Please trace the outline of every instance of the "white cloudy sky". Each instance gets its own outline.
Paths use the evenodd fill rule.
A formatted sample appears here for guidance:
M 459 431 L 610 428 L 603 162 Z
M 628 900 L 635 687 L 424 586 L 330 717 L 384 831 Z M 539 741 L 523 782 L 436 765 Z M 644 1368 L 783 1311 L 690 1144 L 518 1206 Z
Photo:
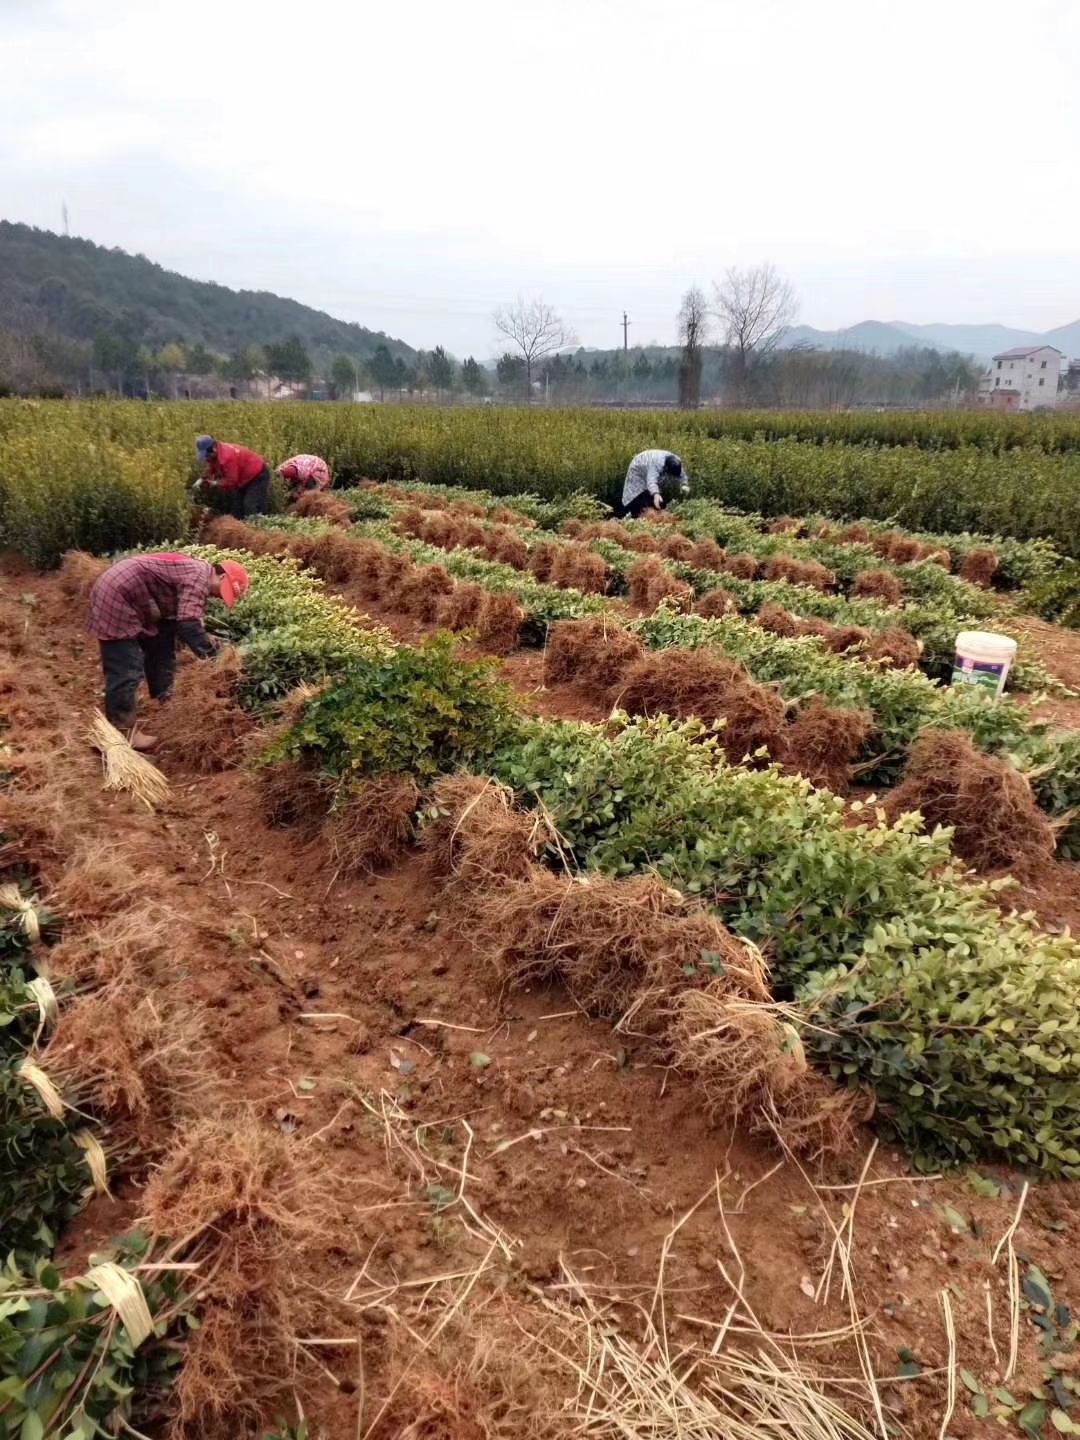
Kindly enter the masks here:
M 491 307 L 521 291 L 556 303 L 587 345 L 616 344 L 624 305 L 638 341 L 671 340 L 680 293 L 692 280 L 707 286 L 729 265 L 771 259 L 796 283 L 804 322 L 830 327 L 868 319 L 991 321 L 1044 329 L 1080 315 L 1076 238 L 1080 230 L 1080 13 L 1062 0 L 586 0 L 101 0 L 0 0 L 0 216 L 57 229 L 66 199 L 73 233 L 136 251 L 196 277 L 279 292 L 423 345 L 491 353 Z

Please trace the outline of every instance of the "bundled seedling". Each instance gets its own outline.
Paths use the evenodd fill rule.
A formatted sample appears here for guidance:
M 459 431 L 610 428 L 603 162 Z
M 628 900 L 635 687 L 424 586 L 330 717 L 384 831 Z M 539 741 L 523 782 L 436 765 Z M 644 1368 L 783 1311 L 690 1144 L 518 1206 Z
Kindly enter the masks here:
M 96 1256 L 86 1273 L 63 1279 L 51 1263 L 39 1260 L 31 1270 L 20 1269 L 11 1259 L 0 1273 L 0 1434 L 15 1437 L 51 1436 L 78 1437 L 140 1432 L 132 1427 L 159 1417 L 182 1354 L 176 1342 L 189 1323 L 195 1325 L 178 1271 L 152 1264 L 144 1236 L 136 1233 L 119 1242 L 108 1255 Z

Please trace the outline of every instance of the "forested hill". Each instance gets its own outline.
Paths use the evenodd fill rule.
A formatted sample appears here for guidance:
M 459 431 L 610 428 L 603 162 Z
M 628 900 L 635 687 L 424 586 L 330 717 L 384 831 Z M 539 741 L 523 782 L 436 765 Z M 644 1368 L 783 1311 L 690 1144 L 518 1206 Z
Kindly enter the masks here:
M 174 273 L 143 257 L 20 224 L 0 220 L 0 329 L 27 336 L 47 332 L 72 341 L 91 341 L 103 334 L 121 334 L 153 351 L 174 341 L 188 347 L 200 346 L 225 357 L 251 346 L 280 342 L 284 336 L 296 336 L 313 356 L 347 355 L 358 360 L 369 359 L 379 344 L 386 344 L 392 355 L 412 361 L 416 351 L 402 342 L 357 324 L 346 323 L 292 300 L 264 292 L 234 290 Z

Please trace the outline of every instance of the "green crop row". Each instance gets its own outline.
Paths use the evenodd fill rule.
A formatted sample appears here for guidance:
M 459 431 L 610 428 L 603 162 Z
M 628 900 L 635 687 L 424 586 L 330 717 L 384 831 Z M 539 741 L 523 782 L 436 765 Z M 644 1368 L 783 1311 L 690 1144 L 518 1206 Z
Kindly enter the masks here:
M 92 1273 L 65 1279 L 47 1259 L 22 1267 L 10 1256 L 0 1272 L 0 1435 L 6 1440 L 42 1440 L 44 1436 L 75 1440 L 141 1432 L 131 1427 L 139 1405 L 149 1413 L 161 1402 L 183 1357 L 178 1343 L 185 1321 L 193 1327 L 197 1324 L 177 1270 L 167 1265 L 151 1275 L 144 1270 L 136 1277 L 153 1327 L 151 1334 L 136 1345 Z M 107 1254 L 93 1257 L 96 1264 L 106 1261 L 130 1275 L 139 1270 L 147 1249 L 146 1239 L 137 1233 L 115 1242 Z
M 741 614 L 753 616 L 767 603 L 779 604 L 795 616 L 821 618 L 837 625 L 860 625 L 874 632 L 898 625 L 910 631 L 924 646 L 919 667 L 932 678 L 946 681 L 952 673 L 957 633 L 978 627 L 981 619 L 998 609 L 982 590 L 945 575 L 945 584 L 935 577 L 941 592 L 937 599 L 921 603 L 909 600 L 900 607 L 891 607 L 869 599 L 830 593 L 787 581 L 745 581 L 726 573 L 694 567 L 683 562 L 665 561 L 673 577 L 686 580 L 698 595 L 719 586 L 732 595 Z M 1010 689 L 1064 695 L 1072 693 L 1034 658 L 1021 652 L 1009 673 Z M 642 556 L 607 539 L 592 539 L 585 543 L 606 562 L 611 573 L 608 594 L 621 595 L 627 591 L 629 570 Z M 355 519 L 390 519 L 408 508 L 409 502 L 391 499 L 373 490 L 341 492 L 353 508 Z M 746 523 L 746 534 L 753 536 L 753 522 L 761 517 L 744 517 L 698 504 L 695 532 Z M 323 522 L 276 518 L 263 523 L 295 533 L 318 534 L 327 530 Z M 522 528 L 517 531 L 529 549 L 553 540 L 550 530 Z M 549 604 L 547 618 L 576 618 L 595 606 L 551 609 Z M 417 487 L 437 498 L 458 498 L 450 487 Z M 495 498 L 470 490 L 471 503 L 487 500 L 486 511 L 497 509 Z M 496 573 L 505 582 L 505 566 L 494 572 L 474 571 L 474 577 L 482 581 Z M 914 566 L 886 567 L 901 575 Z M 539 621 L 542 613 L 534 603 L 529 612 Z M 391 532 L 381 529 L 372 532 L 385 541 Z M 974 615 L 955 606 L 974 605 Z M 541 586 L 550 601 L 551 586 Z M 758 537 L 775 545 L 776 537 Z M 523 591 L 528 587 L 519 579 L 516 586 Z M 1008 634 L 1008 625 L 997 627 Z M 543 635 L 532 636 L 540 644 Z
M 361 623 L 361 616 L 337 597 L 327 594 L 321 580 L 300 568 L 295 561 L 202 545 L 185 547 L 186 551 L 214 563 L 227 558 L 242 562 L 251 577 L 250 589 L 230 611 L 215 606 L 208 615 L 208 628 L 239 647 L 244 669 L 243 695 L 250 704 L 261 704 L 277 699 L 301 682 L 312 683 L 347 672 L 355 663 L 387 653 L 393 642 L 385 631 Z
M 867 544 L 763 533 L 761 516 L 723 507 L 706 499 L 689 499 L 672 508 L 681 532 L 694 539 L 710 538 L 728 550 L 745 551 L 761 563 L 776 555 L 787 555 L 798 561 L 814 561 L 835 573 L 839 587 L 848 589 L 862 571 L 882 569 L 896 578 L 905 594 L 912 598 L 951 603 L 959 613 L 970 617 L 987 618 L 999 612 L 995 599 L 984 590 L 953 575 L 931 560 L 899 565 L 884 560 Z M 631 522 L 633 528 L 647 522 Z
M 3 901 L 0 905 L 0 1255 L 30 1256 L 52 1251 L 60 1227 L 80 1209 L 92 1182 L 86 1154 L 66 1116 L 52 1113 L 43 1095 L 22 1070 L 23 1063 L 33 1058 L 36 1040 L 49 1029 L 56 996 L 36 993 L 32 986 L 41 986 L 38 957 L 45 937 L 55 929 L 55 918 L 42 908 L 26 883 L 5 875 Z
M 273 754 L 309 760 L 347 786 L 387 770 L 429 778 L 465 765 L 509 783 L 526 803 L 542 803 L 561 835 L 560 860 L 616 876 L 653 872 L 716 908 L 734 931 L 767 946 L 780 989 L 808 1009 L 805 1043 L 841 1082 L 871 1085 L 884 1118 L 915 1147 L 959 1159 L 988 1154 L 1080 1177 L 1080 1025 L 1073 999 L 1080 976 L 1080 951 L 1072 938 L 1045 936 L 1026 920 L 1002 917 L 988 887 L 969 885 L 950 860 L 947 831 L 923 836 L 913 815 L 890 827 L 877 817 L 850 827 L 841 800 L 771 768 L 757 771 L 729 765 L 703 725 L 658 721 L 597 726 L 523 718 L 486 664 L 457 662 L 445 639 L 362 667 L 310 702 Z
M 1046 771 L 1036 795 L 1053 816 L 1072 809 L 1071 795 L 1080 785 L 1080 757 L 1067 742 L 1047 739 L 1043 726 L 1031 726 L 1017 706 L 972 687 L 943 687 L 916 670 L 883 669 L 824 649 L 815 637 L 781 638 L 733 614 L 712 621 L 663 609 L 634 625 L 649 648 L 714 648 L 741 664 L 758 683 L 776 685 L 785 700 L 796 704 L 818 694 L 834 707 L 870 710 L 874 723 L 859 759 L 870 783 L 891 783 L 904 768 L 908 746 L 923 727 L 963 729 L 983 751 L 1013 755 L 1021 765 Z M 448 551 L 397 535 L 385 520 L 352 525 L 348 535 L 367 536 L 421 564 L 440 564 L 456 579 L 475 581 L 493 593 L 512 593 L 527 613 L 527 643 L 543 644 L 548 624 L 600 612 L 611 605 L 606 598 L 537 582 L 531 575 L 463 550 Z M 327 533 L 332 527 L 320 521 L 275 516 L 261 521 L 259 527 L 305 534 Z M 278 561 L 263 556 L 259 567 L 273 577 Z M 307 676 L 302 662 L 288 674 L 293 683 Z M 232 613 L 243 622 L 245 612 L 239 607 Z M 1072 829 L 1064 837 L 1068 854 Z
M 870 447 L 825 437 L 818 440 L 748 437 L 716 417 L 576 410 L 241 403 L 0 402 L 0 541 L 47 560 L 72 545 L 105 550 L 142 538 L 163 539 L 177 534 L 184 512 L 183 482 L 195 473 L 193 438 L 203 430 L 253 447 L 275 465 L 294 452 L 323 454 L 341 485 L 369 478 L 448 483 L 550 501 L 584 491 L 609 503 L 617 499 L 628 462 L 637 450 L 653 446 L 676 447 L 688 465 L 696 493 L 768 515 L 820 512 L 838 518 L 868 517 L 930 532 L 974 532 L 1053 540 L 1065 554 L 1080 553 L 1080 450 L 1031 446 L 994 450 L 973 442 L 938 450 L 911 445 Z M 133 514 L 129 492 L 140 482 L 154 498 Z M 52 494 L 61 500 L 56 518 L 49 513 Z M 123 539 L 124 527 L 143 527 Z

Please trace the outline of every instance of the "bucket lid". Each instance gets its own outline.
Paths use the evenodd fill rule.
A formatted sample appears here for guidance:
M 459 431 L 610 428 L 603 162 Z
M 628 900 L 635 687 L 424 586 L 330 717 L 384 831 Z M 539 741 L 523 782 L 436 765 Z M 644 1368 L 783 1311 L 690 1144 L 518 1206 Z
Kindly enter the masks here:
M 956 638 L 957 649 L 963 651 L 970 650 L 1004 656 L 1014 656 L 1017 650 L 1017 641 L 1011 637 L 992 632 L 972 631 L 959 632 Z

